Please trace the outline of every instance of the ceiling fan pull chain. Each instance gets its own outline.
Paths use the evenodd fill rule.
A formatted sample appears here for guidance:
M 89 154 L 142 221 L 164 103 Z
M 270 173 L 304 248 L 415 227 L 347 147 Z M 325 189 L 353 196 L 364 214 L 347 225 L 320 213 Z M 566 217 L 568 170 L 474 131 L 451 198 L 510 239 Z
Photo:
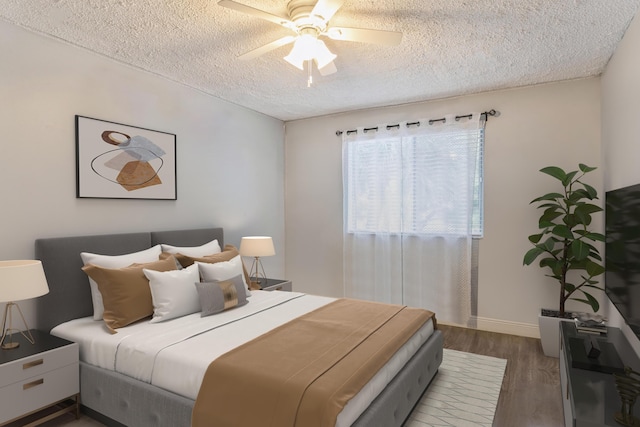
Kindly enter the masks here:
M 311 87 L 312 83 L 313 83 L 312 78 L 312 60 L 308 60 L 307 62 L 308 76 L 307 87 Z

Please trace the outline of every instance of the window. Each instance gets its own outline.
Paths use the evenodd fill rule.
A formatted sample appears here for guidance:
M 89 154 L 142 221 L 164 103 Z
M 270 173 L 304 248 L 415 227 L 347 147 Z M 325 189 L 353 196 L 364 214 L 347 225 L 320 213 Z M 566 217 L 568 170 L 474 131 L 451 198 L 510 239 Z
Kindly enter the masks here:
M 346 231 L 350 233 L 459 234 L 467 234 L 470 219 L 473 237 L 481 237 L 483 233 L 483 171 L 484 127 L 479 128 L 467 129 L 449 128 L 410 135 L 370 137 L 347 142 L 345 146 L 344 167 Z M 468 203 L 472 196 L 472 206 Z

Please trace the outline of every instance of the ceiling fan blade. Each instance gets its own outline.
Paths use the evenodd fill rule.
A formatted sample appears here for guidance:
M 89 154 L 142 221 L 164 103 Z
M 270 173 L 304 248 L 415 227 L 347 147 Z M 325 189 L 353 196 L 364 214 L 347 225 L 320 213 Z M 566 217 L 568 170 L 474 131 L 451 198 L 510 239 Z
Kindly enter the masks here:
M 287 36 L 280 39 L 274 41 L 256 49 L 250 51 L 244 54 L 239 56 L 239 59 L 244 60 L 248 60 L 253 59 L 268 52 L 277 48 L 293 42 L 296 40 L 297 36 Z
M 287 18 L 281 17 L 237 2 L 230 0 L 219 0 L 218 5 L 238 11 L 247 14 L 266 20 L 291 29 L 295 28 L 295 24 Z
M 324 33 L 330 38 L 336 40 L 352 41 L 386 45 L 396 45 L 400 44 L 402 37 L 402 33 L 398 32 L 381 30 L 341 27 L 331 27 Z
M 334 73 L 338 71 L 337 70 L 335 63 L 333 61 L 328 64 L 323 67 L 324 68 L 319 68 L 318 70 L 321 76 L 326 76 Z M 317 66 L 317 61 L 316 64 Z
M 311 15 L 319 16 L 323 18 L 325 22 L 329 21 L 337 11 L 343 4 L 345 0 L 318 0 L 311 13 Z

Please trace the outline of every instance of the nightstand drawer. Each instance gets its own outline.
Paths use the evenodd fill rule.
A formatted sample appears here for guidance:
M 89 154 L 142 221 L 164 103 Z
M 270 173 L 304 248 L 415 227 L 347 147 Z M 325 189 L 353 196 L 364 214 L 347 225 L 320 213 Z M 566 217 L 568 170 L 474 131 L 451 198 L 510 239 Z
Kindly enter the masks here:
M 73 343 L 68 345 L 47 351 L 0 365 L 0 387 L 4 387 L 11 384 L 48 372 L 73 363 L 78 366 L 78 343 Z
M 47 406 L 53 403 L 75 395 L 79 392 L 79 368 L 77 362 L 66 366 L 58 368 L 40 375 L 29 377 L 5 387 L 0 388 L 0 401 L 2 410 L 0 412 L 0 423 L 19 417 L 25 414 Z

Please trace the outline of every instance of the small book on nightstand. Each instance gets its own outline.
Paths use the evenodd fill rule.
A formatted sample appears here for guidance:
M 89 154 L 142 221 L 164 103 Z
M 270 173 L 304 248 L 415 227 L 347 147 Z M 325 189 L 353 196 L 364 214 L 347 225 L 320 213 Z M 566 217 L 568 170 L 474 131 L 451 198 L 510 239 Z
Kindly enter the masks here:
M 606 335 L 607 332 L 606 323 L 593 320 L 583 320 L 575 319 L 575 324 L 577 332 L 581 333 L 598 334 Z

